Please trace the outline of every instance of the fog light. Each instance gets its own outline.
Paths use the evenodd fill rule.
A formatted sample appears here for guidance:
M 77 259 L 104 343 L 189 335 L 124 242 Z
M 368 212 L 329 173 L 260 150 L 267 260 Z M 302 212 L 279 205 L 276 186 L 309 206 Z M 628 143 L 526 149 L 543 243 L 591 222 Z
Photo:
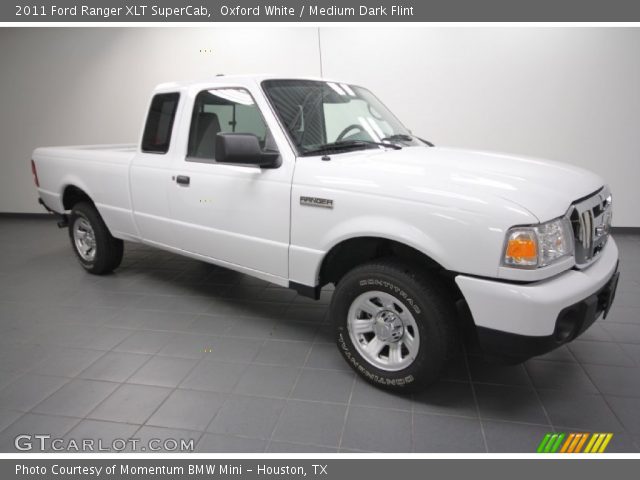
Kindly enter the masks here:
M 554 335 L 556 340 L 560 343 L 565 343 L 573 339 L 576 334 L 580 324 L 579 317 L 580 319 L 580 314 L 579 309 L 571 308 L 561 313 L 556 322 L 556 327 Z

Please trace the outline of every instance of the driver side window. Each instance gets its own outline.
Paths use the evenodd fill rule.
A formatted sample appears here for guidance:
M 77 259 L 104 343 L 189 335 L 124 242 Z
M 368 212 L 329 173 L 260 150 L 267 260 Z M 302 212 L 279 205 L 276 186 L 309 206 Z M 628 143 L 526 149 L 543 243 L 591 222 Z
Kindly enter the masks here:
M 206 163 L 214 163 L 216 139 L 217 133 L 243 133 L 256 135 L 262 148 L 268 147 L 273 141 L 272 137 L 259 109 L 250 93 L 245 88 L 222 88 L 202 91 L 196 97 L 191 123 L 188 146 L 187 161 Z

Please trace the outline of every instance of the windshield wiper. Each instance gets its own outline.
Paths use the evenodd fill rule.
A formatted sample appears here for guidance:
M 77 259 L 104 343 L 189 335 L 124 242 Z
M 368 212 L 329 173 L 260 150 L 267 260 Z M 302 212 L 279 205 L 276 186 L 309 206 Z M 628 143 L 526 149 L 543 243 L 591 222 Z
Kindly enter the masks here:
M 431 147 L 435 146 L 433 143 L 424 139 L 412 135 L 404 134 L 394 134 L 389 136 L 382 139 L 382 140 L 397 141 L 412 141 L 416 139 Z
M 379 142 L 366 140 L 343 140 L 341 141 L 333 142 L 321 145 L 304 151 L 304 155 L 308 155 L 330 151 L 336 151 L 350 149 L 381 147 L 397 149 L 402 149 L 402 146 L 392 143 Z
M 412 135 L 404 134 L 394 134 L 389 136 L 382 138 L 383 142 L 384 140 L 393 141 L 413 141 L 414 137 Z

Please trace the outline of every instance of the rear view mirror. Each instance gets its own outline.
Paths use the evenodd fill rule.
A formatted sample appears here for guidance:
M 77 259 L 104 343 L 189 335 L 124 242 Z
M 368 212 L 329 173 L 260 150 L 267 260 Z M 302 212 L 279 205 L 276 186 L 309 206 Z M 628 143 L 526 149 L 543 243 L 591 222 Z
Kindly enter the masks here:
M 215 156 L 216 162 L 223 163 L 246 165 L 256 165 L 262 168 L 278 168 L 281 164 L 281 158 L 279 152 L 275 151 L 263 151 L 260 145 L 258 137 L 254 134 L 240 133 L 218 133 L 216 137 Z

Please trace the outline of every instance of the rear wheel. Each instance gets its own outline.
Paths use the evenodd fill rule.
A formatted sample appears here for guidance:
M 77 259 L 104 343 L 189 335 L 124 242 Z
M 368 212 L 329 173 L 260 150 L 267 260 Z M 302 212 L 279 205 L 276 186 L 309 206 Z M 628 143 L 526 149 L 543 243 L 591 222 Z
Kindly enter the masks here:
M 371 383 L 383 388 L 396 391 L 410 391 L 422 389 L 437 380 L 447 361 L 455 350 L 455 331 L 456 313 L 445 289 L 422 273 L 416 272 L 408 265 L 392 260 L 382 260 L 360 266 L 345 275 L 338 284 L 331 303 L 331 310 L 338 347 L 344 358 L 358 374 Z
M 123 241 L 112 236 L 97 210 L 90 202 L 80 202 L 73 207 L 69 219 L 69 234 L 72 247 L 82 266 L 92 274 L 103 274 L 111 272 L 120 265 L 123 255 Z

